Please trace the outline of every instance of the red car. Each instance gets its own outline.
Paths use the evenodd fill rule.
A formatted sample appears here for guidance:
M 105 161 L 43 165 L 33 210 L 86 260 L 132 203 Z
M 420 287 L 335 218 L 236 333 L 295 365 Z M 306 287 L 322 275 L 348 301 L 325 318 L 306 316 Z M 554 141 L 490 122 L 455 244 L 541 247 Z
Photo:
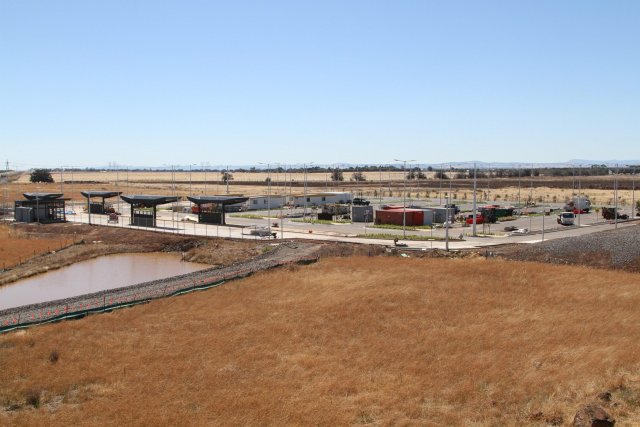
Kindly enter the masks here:
M 476 224 L 483 224 L 484 222 L 484 218 L 481 214 L 477 214 L 476 217 Z M 472 225 L 473 223 L 473 214 L 469 214 L 466 218 L 465 220 L 466 224 Z

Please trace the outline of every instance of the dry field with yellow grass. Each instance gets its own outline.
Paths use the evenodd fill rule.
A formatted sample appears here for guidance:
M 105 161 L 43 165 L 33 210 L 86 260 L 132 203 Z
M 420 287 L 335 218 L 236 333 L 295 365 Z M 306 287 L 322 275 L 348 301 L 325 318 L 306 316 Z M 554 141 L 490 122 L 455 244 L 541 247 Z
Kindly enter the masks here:
M 226 194 L 227 188 L 221 180 L 221 172 L 185 172 L 147 171 L 85 171 L 72 173 L 67 171 L 62 176 L 65 185 L 60 185 L 60 172 L 53 172 L 53 178 L 57 181 L 52 184 L 29 184 L 29 173 L 23 173 L 19 179 L 7 185 L 7 193 L 10 202 L 22 198 L 21 193 L 29 191 L 58 192 L 63 191 L 66 197 L 77 201 L 84 200 L 79 191 L 92 190 L 122 191 L 126 194 L 173 194 L 175 181 L 175 193 L 179 196 L 209 194 Z M 516 202 L 519 194 L 522 204 L 529 198 L 538 203 L 562 203 L 578 191 L 578 183 L 570 177 L 536 177 L 532 182 L 527 178 L 522 178 L 519 189 L 517 179 L 509 178 L 478 179 L 478 195 L 482 200 L 499 203 L 505 200 Z M 331 191 L 348 191 L 371 198 L 379 197 L 380 193 L 385 197 L 401 197 L 403 185 L 403 172 L 383 172 L 381 176 L 378 172 L 363 172 L 366 181 L 361 183 L 351 182 L 349 173 L 345 172 L 345 181 L 338 185 L 331 182 L 329 174 L 323 173 L 307 173 L 308 192 Z M 267 172 L 232 172 L 233 178 L 229 186 L 229 194 L 258 195 L 267 193 Z M 594 205 L 614 205 L 613 177 L 609 176 L 584 177 L 581 193 L 589 196 Z M 436 200 L 448 193 L 449 180 L 443 180 L 441 189 L 441 182 L 433 177 L 434 172 L 426 174 L 430 179 L 407 183 L 408 198 L 420 200 L 430 199 Z M 304 173 L 286 174 L 273 172 L 271 194 L 303 193 Z M 458 201 L 470 201 L 473 197 L 471 180 L 454 180 L 452 182 L 452 198 Z M 633 199 L 632 191 L 633 185 L 631 176 L 620 176 L 619 191 L 619 206 L 630 206 Z M 292 181 L 294 186 L 285 186 Z M 639 199 L 640 195 L 636 194 L 635 200 Z
M 471 426 L 570 425 L 577 410 L 601 392 L 610 391 L 613 397 L 607 408 L 620 425 L 640 425 L 640 282 L 638 274 L 488 259 L 420 259 L 352 257 L 322 259 L 318 264 L 269 271 L 205 291 L 82 319 L 43 326 L 0 336 L 0 424 L 9 425 L 398 425 L 466 425 Z
M 11 268 L 20 263 L 37 255 L 61 249 L 73 244 L 73 237 L 36 233 L 28 233 L 20 229 L 3 224 L 0 224 L 0 268 L 5 269 Z
M 219 266 L 227 265 L 253 257 L 263 252 L 268 243 L 260 241 L 202 238 L 149 231 L 106 227 L 99 227 L 70 223 L 40 225 L 36 223 L 28 224 L 16 224 L 10 225 L 0 225 L 0 266 L 5 266 L 0 273 L 0 286 L 24 278 L 100 256 L 117 253 L 154 252 L 180 252 L 185 260 Z

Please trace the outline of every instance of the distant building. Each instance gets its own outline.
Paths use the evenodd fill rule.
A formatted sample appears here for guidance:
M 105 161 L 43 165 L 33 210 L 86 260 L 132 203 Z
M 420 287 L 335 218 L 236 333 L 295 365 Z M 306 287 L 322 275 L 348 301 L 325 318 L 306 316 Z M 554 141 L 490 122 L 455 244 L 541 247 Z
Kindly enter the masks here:
M 306 195 L 306 202 L 304 194 L 298 194 L 290 196 L 288 200 L 289 204 L 297 207 L 306 206 L 310 207 L 315 206 L 321 206 L 329 204 L 349 204 L 352 200 L 352 194 L 347 192 L 321 192 L 319 193 L 310 193 Z

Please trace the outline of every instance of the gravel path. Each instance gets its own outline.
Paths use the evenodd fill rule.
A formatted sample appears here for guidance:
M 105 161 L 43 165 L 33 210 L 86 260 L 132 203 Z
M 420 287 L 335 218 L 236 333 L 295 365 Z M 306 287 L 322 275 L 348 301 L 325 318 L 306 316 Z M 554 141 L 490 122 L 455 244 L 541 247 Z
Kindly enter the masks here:
M 593 267 L 618 269 L 636 272 L 640 272 L 640 224 L 623 228 L 593 233 L 585 235 L 546 241 L 541 243 L 495 248 L 492 252 L 497 255 L 516 260 L 538 261 L 555 263 L 588 265 Z
M 130 304 L 171 295 L 197 288 L 204 288 L 229 279 L 243 277 L 259 271 L 290 263 L 311 262 L 317 260 L 319 256 L 320 246 L 312 243 L 298 243 L 284 242 L 271 250 L 249 260 L 237 263 L 221 268 L 211 268 L 187 274 L 84 295 L 53 301 L 8 309 L 0 311 L 0 331 L 7 330 L 26 325 L 41 323 L 67 316 L 78 315 L 93 311 L 99 311 L 125 304 Z

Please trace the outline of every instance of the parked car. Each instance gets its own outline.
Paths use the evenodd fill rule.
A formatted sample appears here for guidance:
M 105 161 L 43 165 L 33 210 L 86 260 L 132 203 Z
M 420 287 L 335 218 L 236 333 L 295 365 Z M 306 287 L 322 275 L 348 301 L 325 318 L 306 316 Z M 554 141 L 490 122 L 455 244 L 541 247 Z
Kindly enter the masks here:
M 485 220 L 484 216 L 481 214 L 477 214 L 476 217 L 476 224 L 484 224 Z M 468 214 L 466 218 L 465 219 L 465 223 L 471 225 L 473 224 L 473 214 Z
M 575 218 L 575 214 L 572 212 L 563 212 L 557 216 L 557 223 L 561 225 L 568 225 L 566 226 L 574 225 Z
M 352 202 L 353 206 L 354 205 L 368 206 L 370 203 L 370 201 L 366 200 L 363 198 L 354 198 Z

